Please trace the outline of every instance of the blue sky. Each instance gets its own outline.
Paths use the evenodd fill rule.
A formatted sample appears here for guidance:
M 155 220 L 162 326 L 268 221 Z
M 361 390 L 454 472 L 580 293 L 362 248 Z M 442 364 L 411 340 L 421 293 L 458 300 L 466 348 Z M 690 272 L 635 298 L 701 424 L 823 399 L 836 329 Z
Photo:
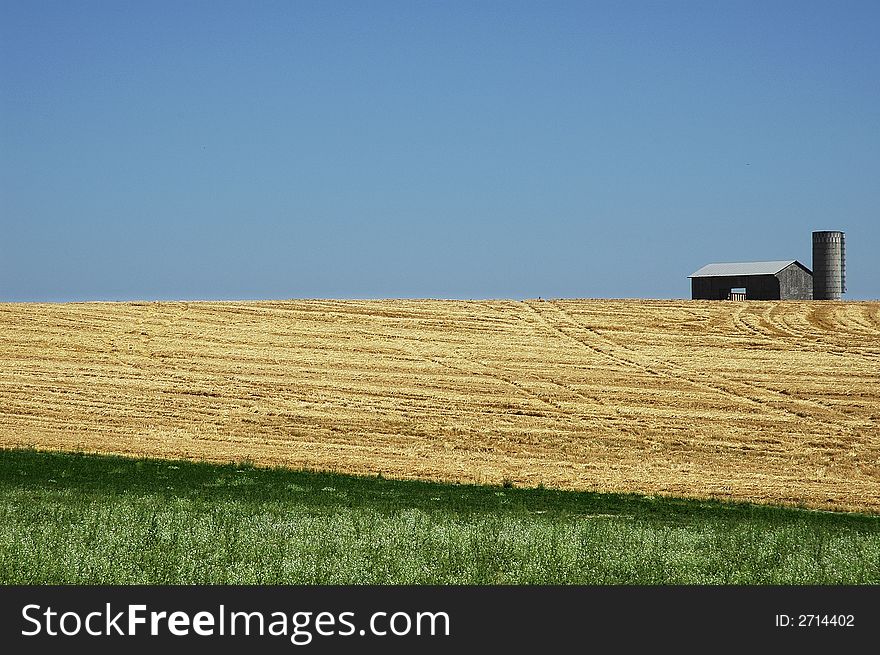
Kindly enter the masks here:
M 358 298 L 690 297 L 687 275 L 707 262 L 797 259 L 811 266 L 811 230 L 846 230 L 849 299 L 880 298 L 880 3 L 876 2 L 289 2 L 0 2 L 0 300 Z

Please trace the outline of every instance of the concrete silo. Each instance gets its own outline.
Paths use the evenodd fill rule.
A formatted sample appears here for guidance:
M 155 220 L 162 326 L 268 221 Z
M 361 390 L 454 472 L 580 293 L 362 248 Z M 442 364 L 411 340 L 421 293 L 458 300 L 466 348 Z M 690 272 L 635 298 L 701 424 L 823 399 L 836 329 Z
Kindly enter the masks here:
M 841 300 L 841 294 L 846 292 L 845 281 L 845 234 L 840 231 L 814 231 L 812 235 L 813 279 L 813 300 Z

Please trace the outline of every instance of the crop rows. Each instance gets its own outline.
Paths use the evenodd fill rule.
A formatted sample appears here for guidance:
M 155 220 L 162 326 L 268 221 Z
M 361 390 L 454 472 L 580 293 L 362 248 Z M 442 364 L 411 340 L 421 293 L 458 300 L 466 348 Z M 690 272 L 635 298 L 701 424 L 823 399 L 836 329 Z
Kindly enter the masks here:
M 362 301 L 305 300 L 277 302 L 0 304 L 0 446 L 228 461 L 394 477 L 530 486 L 743 500 L 880 512 L 880 303 L 639 301 L 635 300 L 475 301 L 386 300 Z

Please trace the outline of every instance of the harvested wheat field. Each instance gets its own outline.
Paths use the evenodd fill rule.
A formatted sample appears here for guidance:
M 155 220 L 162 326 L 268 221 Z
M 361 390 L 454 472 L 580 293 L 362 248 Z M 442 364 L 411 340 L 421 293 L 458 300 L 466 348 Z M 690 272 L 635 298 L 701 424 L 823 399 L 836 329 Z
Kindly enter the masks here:
M 275 302 L 0 304 L 0 446 L 253 463 L 393 477 L 517 485 L 729 499 L 880 513 L 880 302 L 721 302 L 612 300 L 460 301 L 414 300 L 348 301 L 307 300 Z

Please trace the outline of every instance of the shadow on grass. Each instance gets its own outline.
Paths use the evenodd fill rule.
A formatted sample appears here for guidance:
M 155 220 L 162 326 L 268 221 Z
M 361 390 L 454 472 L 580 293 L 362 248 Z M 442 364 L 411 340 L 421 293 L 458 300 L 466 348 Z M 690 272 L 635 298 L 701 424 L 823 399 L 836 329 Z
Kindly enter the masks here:
M 538 514 L 546 518 L 597 515 L 658 523 L 691 523 L 708 520 L 737 522 L 747 520 L 781 525 L 795 522 L 826 527 L 878 529 L 880 517 L 853 513 L 835 513 L 774 506 L 621 494 L 564 491 L 541 488 L 466 485 L 353 476 L 322 472 L 255 467 L 247 463 L 219 465 L 179 460 L 136 459 L 118 456 L 37 451 L 32 449 L 4 449 L 0 451 L 0 489 L 25 488 L 65 489 L 78 494 L 157 495 L 195 499 L 208 502 L 235 501 L 251 503 L 291 503 L 321 510 L 342 506 L 366 508 L 389 515 L 407 508 L 458 513 L 463 516 L 479 514 L 523 515 Z

